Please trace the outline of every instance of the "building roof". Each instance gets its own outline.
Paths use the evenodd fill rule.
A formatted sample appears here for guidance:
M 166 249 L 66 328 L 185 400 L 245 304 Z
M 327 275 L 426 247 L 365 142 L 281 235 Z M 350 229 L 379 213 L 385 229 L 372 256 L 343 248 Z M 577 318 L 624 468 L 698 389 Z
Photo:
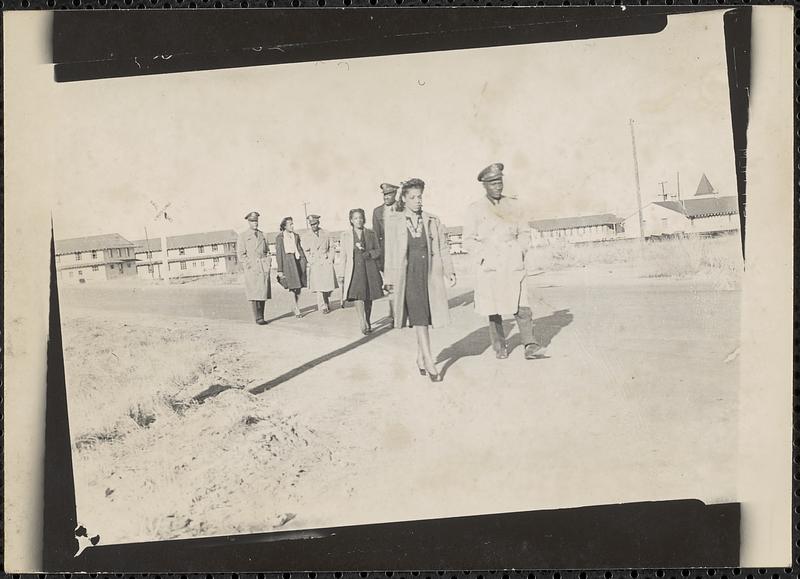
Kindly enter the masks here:
M 463 226 L 453 226 L 451 227 L 447 227 L 446 230 L 447 235 L 462 235 L 463 233 Z
M 722 197 L 709 197 L 697 199 L 694 198 L 685 200 L 681 202 L 675 201 L 656 201 L 654 204 L 677 212 L 683 214 L 690 219 L 708 217 L 719 215 L 731 215 L 738 214 L 738 200 L 737 196 L 726 196 Z
M 549 219 L 535 220 L 530 222 L 530 226 L 537 231 L 549 231 L 601 225 L 615 225 L 625 221 L 613 214 L 607 213 L 603 214 Z
M 167 245 L 168 249 L 176 249 L 216 244 L 220 244 L 236 242 L 238 238 L 238 234 L 232 230 L 215 231 L 174 236 L 167 237 Z M 138 252 L 147 251 L 161 251 L 161 238 L 138 239 L 134 242 Z
M 133 247 L 135 244 L 116 233 L 74 238 L 55 241 L 56 251 L 56 255 L 84 252 L 97 251 L 107 249 Z
M 696 191 L 695 196 L 700 196 L 716 194 L 717 192 L 713 187 L 705 174 L 703 174 L 700 180 Z
M 678 213 L 685 214 L 683 203 L 679 201 L 655 201 L 654 204 L 676 212 Z

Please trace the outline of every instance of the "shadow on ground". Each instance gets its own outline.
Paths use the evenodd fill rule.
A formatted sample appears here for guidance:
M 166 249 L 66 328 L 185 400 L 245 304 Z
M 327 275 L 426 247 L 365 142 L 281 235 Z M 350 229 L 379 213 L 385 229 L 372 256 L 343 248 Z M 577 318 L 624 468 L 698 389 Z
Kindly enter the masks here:
M 383 318 L 374 325 L 374 329 L 372 333 L 346 345 L 311 360 L 272 379 L 249 389 L 252 394 L 261 394 L 318 366 L 339 356 L 349 352 L 390 331 L 393 327 L 390 318 Z M 469 305 L 473 303 L 475 291 L 471 290 L 462 294 L 450 298 L 448 304 L 450 308 Z M 316 310 L 317 306 L 313 305 L 300 309 L 303 314 Z M 341 302 L 331 300 L 331 309 L 337 309 L 343 306 Z M 270 322 L 292 316 L 294 314 L 290 312 L 269 320 Z M 219 393 L 215 391 L 201 394 L 204 400 Z
M 436 362 L 444 364 L 440 371 L 444 377 L 450 367 L 463 357 L 474 356 L 480 356 L 491 347 L 488 326 L 488 322 L 487 325 L 477 329 L 441 351 Z M 547 347 L 561 330 L 572 322 L 574 316 L 566 309 L 558 310 L 547 316 L 534 319 L 534 337 L 543 347 Z M 506 340 L 510 353 L 520 344 L 520 337 L 518 332 Z M 504 322 L 506 337 L 514 330 L 515 322 L 509 321 Z
M 248 390 L 254 394 L 260 394 L 278 386 L 285 382 L 294 378 L 318 366 L 339 356 L 347 353 L 390 331 L 392 328 L 389 318 L 385 318 L 373 325 L 373 332 L 353 342 L 311 360 L 276 377 L 268 381 L 253 387 Z
M 353 350 L 390 331 L 393 327 L 390 318 L 384 318 L 375 324 L 372 333 L 332 351 L 317 357 L 272 379 L 249 389 L 252 394 L 260 394 L 276 387 L 324 363 Z M 442 351 L 437 358 L 437 363 L 445 362 L 440 372 L 444 375 L 450 367 L 461 358 L 468 356 L 477 356 L 483 354 L 490 346 L 487 326 L 474 331 Z M 544 346 L 549 345 L 553 338 L 562 328 L 571 323 L 573 316 L 568 310 L 559 310 L 550 315 L 534 320 L 534 331 L 537 341 Z M 475 291 L 471 290 L 449 299 L 448 304 L 450 309 L 473 304 Z M 220 393 L 228 388 L 216 385 L 199 395 L 197 401 L 201 402 Z M 511 352 L 520 343 L 518 332 L 507 341 Z M 507 335 L 513 330 L 513 322 L 509 321 L 505 325 Z M 302 309 L 303 314 L 316 310 L 316 304 Z M 269 320 L 273 321 L 293 316 L 290 312 Z M 331 302 L 331 307 L 341 306 L 340 303 Z

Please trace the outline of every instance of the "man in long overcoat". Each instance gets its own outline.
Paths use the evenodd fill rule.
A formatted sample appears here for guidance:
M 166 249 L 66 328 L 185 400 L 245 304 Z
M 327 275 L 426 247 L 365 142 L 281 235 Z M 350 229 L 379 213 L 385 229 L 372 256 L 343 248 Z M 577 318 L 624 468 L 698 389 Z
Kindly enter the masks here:
M 376 260 L 380 271 L 383 272 L 385 260 L 385 248 L 386 227 L 385 223 L 388 213 L 395 212 L 397 206 L 396 201 L 397 194 L 399 187 L 388 183 L 382 183 L 380 187 L 383 197 L 384 202 L 373 210 L 372 223 L 374 231 L 378 239 L 381 249 L 383 253 L 379 260 Z
M 334 249 L 332 240 L 328 232 L 321 228 L 319 215 L 312 214 L 307 218 L 311 230 L 303 236 L 302 243 L 307 260 L 309 289 L 317 295 L 318 310 L 327 315 L 330 311 L 330 304 L 329 300 L 331 292 L 338 287 L 334 266 Z
M 463 235 L 464 243 L 475 271 L 475 311 L 481 315 L 488 316 L 491 342 L 498 359 L 508 358 L 507 347 L 503 325 L 503 316 L 514 316 L 518 325 L 526 359 L 535 359 L 541 347 L 534 338 L 532 315 L 527 296 L 525 258 L 531 242 L 530 228 L 522 204 L 514 197 L 503 194 L 503 163 L 495 163 L 480 171 L 478 178 L 485 188 L 485 197 L 469 205 Z
M 373 210 L 372 223 L 374 231 L 378 239 L 381 250 L 381 256 L 376 261 L 378 268 L 384 275 L 386 250 L 386 221 L 396 213 L 398 204 L 396 200 L 399 187 L 395 185 L 387 183 L 382 183 L 380 187 L 384 202 Z M 394 306 L 393 301 L 390 297 L 389 302 L 389 318 L 394 320 Z
M 260 325 L 268 324 L 264 319 L 265 301 L 271 298 L 270 272 L 271 260 L 269 253 L 269 247 L 264 235 L 258 228 L 259 213 L 254 211 L 247 214 L 245 218 L 249 225 L 248 229 L 240 233 L 237 244 L 237 254 L 244 271 L 245 288 L 247 298 L 251 303 L 255 322 Z

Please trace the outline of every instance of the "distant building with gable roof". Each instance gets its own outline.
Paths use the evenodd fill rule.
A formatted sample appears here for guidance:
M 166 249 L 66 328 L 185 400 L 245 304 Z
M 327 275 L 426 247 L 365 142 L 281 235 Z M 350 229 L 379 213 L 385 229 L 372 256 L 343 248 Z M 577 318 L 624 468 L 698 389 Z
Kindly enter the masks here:
M 720 196 L 705 174 L 703 174 L 693 197 L 686 199 L 655 201 L 645 205 L 642 209 L 644 232 L 645 238 L 683 234 L 716 235 L 738 231 L 740 227 L 738 196 Z M 626 237 L 641 237 L 637 212 L 625 218 Z
M 55 241 L 56 264 L 59 281 L 71 283 L 85 283 L 89 281 L 103 281 L 136 276 L 135 258 L 135 244 L 116 233 L 107 234 L 59 240 Z
M 610 213 L 592 215 L 535 220 L 530 222 L 533 238 L 552 239 L 559 239 L 574 243 L 611 240 L 617 238 L 623 232 L 623 220 L 615 215 Z
M 239 271 L 238 260 L 236 252 L 237 233 L 231 229 L 167 237 L 167 254 L 170 276 L 175 278 L 214 275 Z M 163 256 L 160 237 L 153 239 L 142 239 L 134 241 L 138 277 L 146 279 L 160 279 L 163 265 Z

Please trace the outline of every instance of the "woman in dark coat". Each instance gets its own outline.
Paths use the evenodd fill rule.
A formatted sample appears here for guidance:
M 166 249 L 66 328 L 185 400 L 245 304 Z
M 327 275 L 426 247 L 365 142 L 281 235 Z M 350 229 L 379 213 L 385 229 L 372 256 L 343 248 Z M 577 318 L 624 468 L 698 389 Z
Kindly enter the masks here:
M 294 312 L 297 319 L 302 317 L 298 303 L 302 287 L 307 287 L 306 271 L 307 267 L 307 260 L 298 234 L 293 231 L 293 217 L 285 217 L 280 224 L 280 231 L 276 239 L 277 279 L 282 286 L 290 291 L 293 297 Z
M 352 209 L 349 214 L 351 228 L 343 233 L 341 241 L 341 251 L 343 258 L 343 270 L 344 274 L 343 293 L 346 300 L 355 302 L 356 308 L 359 314 L 362 333 L 366 335 L 372 332 L 370 320 L 373 300 L 383 297 L 382 280 L 378 268 L 377 262 L 380 258 L 382 253 L 377 236 L 373 231 L 364 227 L 365 219 L 365 213 L 363 209 Z

